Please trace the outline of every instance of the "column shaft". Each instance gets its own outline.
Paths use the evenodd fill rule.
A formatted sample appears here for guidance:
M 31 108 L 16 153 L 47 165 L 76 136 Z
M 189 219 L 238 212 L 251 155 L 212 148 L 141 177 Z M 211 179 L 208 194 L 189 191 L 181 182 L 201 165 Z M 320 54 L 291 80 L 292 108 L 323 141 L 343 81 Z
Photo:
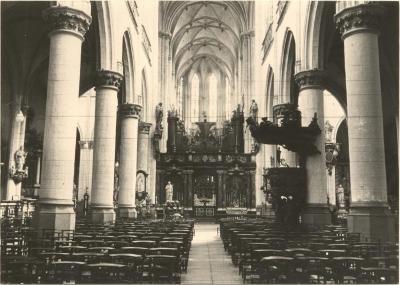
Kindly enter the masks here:
M 316 139 L 314 143 L 321 154 L 314 154 L 306 157 L 307 188 L 306 199 L 306 207 L 303 213 L 303 222 L 313 224 L 329 224 L 331 220 L 329 211 L 327 205 L 327 186 L 325 152 L 325 137 L 323 131 Z M 297 73 L 295 78 L 300 88 L 298 103 L 298 107 L 301 112 L 302 118 L 302 126 L 308 126 L 316 113 L 317 117 L 317 121 L 321 130 L 324 130 L 324 114 L 323 85 L 324 75 L 322 71 L 318 70 L 311 70 Z
M 142 106 L 133 104 L 125 104 L 121 106 L 120 105 L 121 125 L 120 160 L 119 175 L 120 188 L 118 198 L 118 214 L 119 218 L 136 218 L 136 210 L 135 206 L 136 194 L 136 179 L 137 175 L 138 149 L 138 132 L 139 114 Z
M 58 231 L 75 229 L 75 214 L 72 201 L 73 191 L 74 164 L 78 107 L 81 52 L 81 48 L 85 33 L 88 29 L 92 18 L 84 12 L 67 7 L 59 6 L 53 6 L 45 11 L 44 16 L 52 30 L 49 34 L 50 38 L 50 47 L 46 103 L 42 166 L 42 177 L 38 210 L 35 219 L 39 234 L 41 234 L 43 229 L 53 229 Z
M 118 89 L 122 80 L 122 75 L 113 71 L 102 70 L 97 74 L 96 91 L 95 126 L 94 135 L 93 164 L 92 180 L 91 218 L 94 223 L 105 223 L 114 221 L 115 215 L 113 202 L 115 154 L 116 126 L 117 106 L 118 102 L 117 97 Z
M 387 205 L 387 193 L 383 125 L 379 55 L 378 30 L 384 11 L 378 4 L 364 4 L 345 9 L 335 15 L 337 26 L 341 32 L 344 44 L 347 102 L 349 139 L 350 176 L 351 182 L 351 206 L 348 221 L 349 231 L 360 232 L 364 238 L 375 240 L 394 240 L 394 223 L 393 218 L 389 213 Z

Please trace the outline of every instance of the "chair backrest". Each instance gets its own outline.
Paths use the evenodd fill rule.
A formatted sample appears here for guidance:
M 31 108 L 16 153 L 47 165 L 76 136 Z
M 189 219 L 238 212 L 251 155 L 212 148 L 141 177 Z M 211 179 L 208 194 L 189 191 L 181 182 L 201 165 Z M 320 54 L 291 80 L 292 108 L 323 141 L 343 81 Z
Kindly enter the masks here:
M 136 254 L 140 255 L 144 257 L 148 252 L 149 248 L 145 247 L 122 247 L 121 249 L 120 247 L 120 252 L 123 253 L 127 253 Z

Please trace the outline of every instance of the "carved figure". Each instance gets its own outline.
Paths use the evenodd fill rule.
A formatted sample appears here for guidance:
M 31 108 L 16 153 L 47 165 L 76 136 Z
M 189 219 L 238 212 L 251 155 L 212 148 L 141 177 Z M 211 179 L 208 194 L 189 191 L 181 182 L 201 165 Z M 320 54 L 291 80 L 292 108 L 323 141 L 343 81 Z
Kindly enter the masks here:
M 157 124 L 161 124 L 162 123 L 163 115 L 163 107 L 161 101 L 156 107 L 156 122 Z
M 343 208 L 345 207 L 344 190 L 343 186 L 340 183 L 339 185 L 336 192 L 337 196 L 337 203 L 338 201 L 339 208 Z
M 25 162 L 27 155 L 27 153 L 20 146 L 20 149 L 15 152 L 14 157 L 14 162 L 12 162 L 9 171 L 9 177 L 13 179 L 16 184 L 21 182 L 28 177 L 28 167 L 24 168 Z
M 139 173 L 137 176 L 136 191 L 141 193 L 144 192 L 145 189 L 144 176 L 142 173 Z
M 165 185 L 166 197 L 166 202 L 174 201 L 173 200 L 173 186 L 169 180 L 166 186 Z
M 15 161 L 16 165 L 16 170 L 19 171 L 23 171 L 23 166 L 24 166 L 27 155 L 27 153 L 22 150 L 22 146 L 19 150 L 17 150 L 14 156 Z
M 253 98 L 250 108 L 250 116 L 256 121 L 257 121 L 258 113 L 258 106 L 254 99 Z

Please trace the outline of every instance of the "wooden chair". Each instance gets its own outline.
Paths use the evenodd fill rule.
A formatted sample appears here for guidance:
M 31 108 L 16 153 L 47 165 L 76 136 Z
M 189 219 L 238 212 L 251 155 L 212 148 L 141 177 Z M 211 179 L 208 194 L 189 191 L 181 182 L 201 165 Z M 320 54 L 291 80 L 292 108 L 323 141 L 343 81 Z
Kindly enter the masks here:
M 359 283 L 380 284 L 397 284 L 398 282 L 398 270 L 389 268 L 369 267 L 362 267 L 360 276 L 358 280 Z
M 81 281 L 81 274 L 83 265 L 85 265 L 85 262 L 73 261 L 56 261 L 49 264 L 47 268 L 47 272 L 45 279 L 46 282 L 51 283 L 63 283 L 70 282 L 77 283 Z
M 348 257 L 343 256 L 343 257 L 332 257 L 334 279 L 336 283 L 356 283 L 360 275 L 361 271 L 361 267 L 365 260 L 359 257 Z
M 181 276 L 179 259 L 177 257 L 168 255 L 150 255 L 145 257 L 151 261 L 150 273 L 152 282 L 157 283 L 164 281 L 180 283 Z
M 260 273 L 260 281 L 267 283 L 291 283 L 294 281 L 290 278 L 292 277 L 294 263 L 293 265 L 293 258 L 285 256 L 269 256 L 267 257 L 263 257 L 260 261 L 259 266 L 258 264 L 258 269 Z
M 120 254 L 110 254 L 111 262 L 114 263 L 126 265 L 126 277 L 129 282 L 133 282 L 142 280 L 143 263 L 144 259 L 143 256 L 136 254 L 122 253 L 118 253 Z
M 100 284 L 118 284 L 126 282 L 126 269 L 125 271 L 126 266 L 122 264 L 112 263 L 96 263 L 94 264 L 87 264 L 85 267 L 85 271 L 81 278 L 81 283 Z
M 300 272 L 300 279 L 304 277 L 304 283 L 326 283 L 331 280 L 333 281 L 333 272 L 331 266 L 330 268 L 329 259 L 325 257 L 313 256 L 300 256 L 295 258 L 295 273 Z

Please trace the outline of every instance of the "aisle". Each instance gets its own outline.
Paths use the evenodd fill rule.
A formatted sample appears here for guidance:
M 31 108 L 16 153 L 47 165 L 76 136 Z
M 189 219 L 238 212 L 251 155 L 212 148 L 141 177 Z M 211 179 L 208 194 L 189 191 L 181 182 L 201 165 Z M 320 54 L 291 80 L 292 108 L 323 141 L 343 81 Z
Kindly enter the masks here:
M 210 223 L 199 223 L 195 225 L 195 235 L 192 242 L 192 247 L 190 251 L 190 255 L 188 267 L 188 273 L 182 275 L 182 284 L 243 284 L 239 274 L 238 273 L 238 269 L 233 266 L 230 256 L 224 251 L 222 240 L 220 238 L 217 233 L 218 224 Z

